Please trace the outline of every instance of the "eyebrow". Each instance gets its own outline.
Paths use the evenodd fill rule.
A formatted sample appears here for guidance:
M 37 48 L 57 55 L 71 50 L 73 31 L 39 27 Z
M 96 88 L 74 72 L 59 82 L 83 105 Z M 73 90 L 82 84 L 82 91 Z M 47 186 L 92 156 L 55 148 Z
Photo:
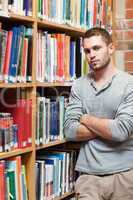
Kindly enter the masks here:
M 92 46 L 92 48 L 85 48 L 84 47 L 84 51 L 87 53 L 91 53 L 90 52 L 91 49 L 100 48 L 102 46 L 100 45 L 96 45 Z

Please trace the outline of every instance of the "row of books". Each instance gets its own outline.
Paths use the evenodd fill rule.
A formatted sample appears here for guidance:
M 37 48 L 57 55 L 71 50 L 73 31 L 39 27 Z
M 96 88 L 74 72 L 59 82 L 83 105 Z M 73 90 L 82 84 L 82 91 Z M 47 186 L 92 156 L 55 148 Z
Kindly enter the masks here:
M 20 1 L 16 0 L 0 0 L 0 16 L 4 16 L 9 17 L 11 12 L 12 13 L 19 15 L 28 16 L 32 16 L 32 0 L 18 0 Z
M 71 39 L 71 37 L 67 35 L 58 33 L 54 34 L 49 34 L 48 32 L 38 31 L 37 44 L 37 56 L 36 77 L 37 81 L 42 82 L 46 81 L 47 82 L 54 82 L 58 81 L 60 82 L 69 81 L 73 81 L 76 77 L 76 59 L 77 55 L 76 50 L 78 41 Z M 11 30 L 7 31 L 7 30 L 0 29 L 0 82 L 10 83 L 23 82 L 30 82 L 32 79 L 32 29 L 21 25 L 19 26 L 14 26 Z M 78 54 L 81 54 L 82 64 L 81 68 L 84 68 L 84 64 L 85 56 L 83 52 L 79 50 Z
M 60 81 L 58 82 L 70 81 L 74 80 L 76 77 L 76 62 L 75 64 L 76 56 L 76 41 L 72 40 L 71 40 L 70 36 L 63 34 L 58 33 L 54 34 L 50 34 L 47 32 L 40 31 L 38 32 L 37 47 L 37 65 L 36 76 L 38 81 L 42 82 L 47 81 L 47 82 L 51 82 Z
M 72 151 L 70 152 L 52 152 L 44 153 L 40 155 L 37 156 L 36 167 L 36 193 L 37 195 L 35 199 L 40 200 L 44 199 L 51 200 L 64 194 L 64 193 L 72 191 L 74 187 L 75 178 L 76 178 L 74 171 L 74 168 L 76 160 L 76 152 Z
M 83 76 L 87 74 L 88 73 L 90 69 L 86 59 L 82 44 L 82 38 L 76 39 L 75 40 L 69 36 L 65 34 L 55 33 L 48 33 L 47 31 L 43 31 L 39 30 L 38 32 L 37 43 L 37 62 L 36 77 L 37 81 L 42 82 L 50 82 L 48 83 L 57 82 L 70 82 L 74 81 L 77 77 L 77 68 L 79 68 L 79 76 Z M 80 60 L 79 65 L 80 66 L 77 66 L 78 60 Z
M 109 28 L 113 27 L 112 26 L 112 9 L 113 5 L 112 0 L 60 0 L 39 0 L 37 1 L 38 9 L 38 17 L 42 19 L 46 19 L 57 23 L 66 24 L 76 27 L 83 28 L 89 28 L 93 26 L 103 26 Z M 0 3 L 0 15 L 3 16 L 8 16 L 11 14 L 9 13 L 14 13 L 18 15 L 28 16 L 32 16 L 32 0 L 1 0 Z
M 18 128 L 17 124 L 14 124 L 13 117 L 12 118 L 11 113 L 1 113 L 0 111 L 0 152 L 3 152 L 12 150 L 18 148 Z
M 13 126 L 14 129 L 13 136 L 12 133 L 6 134 L 9 133 L 5 131 L 3 134 L 2 132 L 0 133 L 6 136 L 1 137 L 0 138 L 1 139 L 4 137 L 4 140 L 6 140 L 6 147 L 3 148 L 3 146 L 2 146 L 2 150 L 10 150 L 13 145 L 16 148 L 23 148 L 31 146 L 32 142 L 32 104 L 32 100 L 30 99 L 18 99 L 16 100 L 12 100 L 10 103 L 10 99 L 7 105 L 6 103 L 6 107 L 4 107 L 1 105 L 0 111 L 8 112 L 13 118 L 14 123 L 17 124 L 17 128 L 16 126 Z M 0 125 L 2 126 L 2 122 Z M 1 123 L 1 119 L 0 121 Z M 1 144 L 0 146 L 1 148 Z
M 1 28 L 0 29 L 0 82 L 13 83 L 20 82 L 24 82 L 31 81 L 32 55 L 32 29 L 23 25 L 17 25 L 19 26 L 14 26 L 9 30 L 5 30 Z
M 112 26 L 112 0 L 62 0 L 38 0 L 38 16 L 39 18 L 49 20 L 53 22 L 70 25 L 74 27 L 85 28 L 89 28 L 93 26 L 103 26 L 109 28 Z
M 55 97 L 51 96 L 50 98 L 42 97 L 38 97 L 37 100 L 37 121 L 36 140 L 36 145 L 38 146 L 43 144 L 47 144 L 48 142 L 58 140 L 62 140 L 64 137 L 63 129 L 64 117 L 65 109 L 68 99 L 63 96 Z
M 28 200 L 27 190 L 26 173 L 25 165 L 22 163 L 21 156 L 17 156 L 6 160 L 1 160 L 0 163 L 0 200 L 7 200 L 11 199 L 16 200 Z

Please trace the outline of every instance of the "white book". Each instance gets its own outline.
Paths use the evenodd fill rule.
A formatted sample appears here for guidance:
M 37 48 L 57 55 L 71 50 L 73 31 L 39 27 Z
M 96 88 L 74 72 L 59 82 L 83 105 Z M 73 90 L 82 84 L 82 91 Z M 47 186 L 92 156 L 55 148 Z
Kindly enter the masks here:
M 49 65 L 50 69 L 50 80 L 48 81 L 53 82 L 54 80 L 54 63 L 55 59 L 54 54 L 54 48 L 55 50 L 54 45 L 54 38 L 51 37 L 50 40 L 50 61 L 51 59 L 50 63 L 50 67 Z

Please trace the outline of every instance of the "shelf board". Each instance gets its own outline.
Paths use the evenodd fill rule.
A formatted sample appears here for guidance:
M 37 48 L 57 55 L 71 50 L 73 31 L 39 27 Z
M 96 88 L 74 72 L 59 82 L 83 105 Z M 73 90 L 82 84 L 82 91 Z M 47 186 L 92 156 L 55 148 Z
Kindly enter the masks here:
M 74 190 L 73 192 L 68 192 L 66 193 L 60 197 L 54 198 L 54 200 L 62 200 L 70 196 L 74 196 L 75 194 Z
M 60 82 L 48 83 L 44 82 L 46 83 L 37 82 L 36 85 L 38 87 L 53 87 L 62 86 L 60 87 L 68 86 L 68 87 L 72 86 L 73 82 Z
M 53 22 L 46 20 L 42 20 L 38 19 L 37 22 L 39 27 L 45 27 L 60 31 L 69 31 L 69 35 L 71 32 L 73 36 L 74 35 L 83 36 L 86 30 L 85 29 L 77 28 L 74 27 L 70 25 L 55 23 L 57 22 Z
M 33 87 L 33 83 L 0 83 L 0 88 L 20 88 Z
M 36 86 L 37 87 L 59 87 L 57 86 L 61 87 L 65 87 L 63 86 L 70 87 L 71 87 L 73 83 L 74 82 L 64 82 L 60 83 L 62 82 L 47 83 L 43 83 L 39 82 L 34 83 L 30 82 L 32 83 L 2 83 L 1 81 L 0 86 L 0 88 L 23 88 Z
M 4 159 L 15 156 L 23 154 L 28 153 L 33 151 L 33 148 L 32 147 L 28 147 L 26 148 L 13 150 L 8 152 L 4 152 L 0 153 L 0 159 Z
M 36 147 L 36 150 L 40 150 L 43 149 L 54 146 L 59 145 L 66 143 L 66 142 L 65 138 L 64 140 L 58 140 L 50 142 L 47 144 L 46 144 L 39 146 Z
M 11 13 L 9 13 L 9 19 L 18 20 L 16 21 L 20 20 L 19 21 L 34 22 L 35 20 L 33 17 L 29 16 L 24 16 Z

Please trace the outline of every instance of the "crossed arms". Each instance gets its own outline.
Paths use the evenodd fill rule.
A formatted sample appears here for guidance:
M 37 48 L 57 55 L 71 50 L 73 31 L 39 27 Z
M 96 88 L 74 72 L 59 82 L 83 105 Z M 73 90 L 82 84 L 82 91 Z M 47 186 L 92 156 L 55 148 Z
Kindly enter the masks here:
M 73 89 L 72 88 L 70 99 L 70 101 L 67 108 L 65 118 L 64 129 L 66 137 L 68 140 L 79 141 L 83 141 L 93 139 L 99 136 L 105 139 L 110 140 L 121 142 L 125 140 L 133 134 L 133 86 L 129 85 L 125 94 L 125 97 L 121 103 L 118 108 L 114 119 L 101 118 L 88 114 L 84 114 L 83 111 L 83 107 L 81 99 L 81 97 L 77 91 Z

